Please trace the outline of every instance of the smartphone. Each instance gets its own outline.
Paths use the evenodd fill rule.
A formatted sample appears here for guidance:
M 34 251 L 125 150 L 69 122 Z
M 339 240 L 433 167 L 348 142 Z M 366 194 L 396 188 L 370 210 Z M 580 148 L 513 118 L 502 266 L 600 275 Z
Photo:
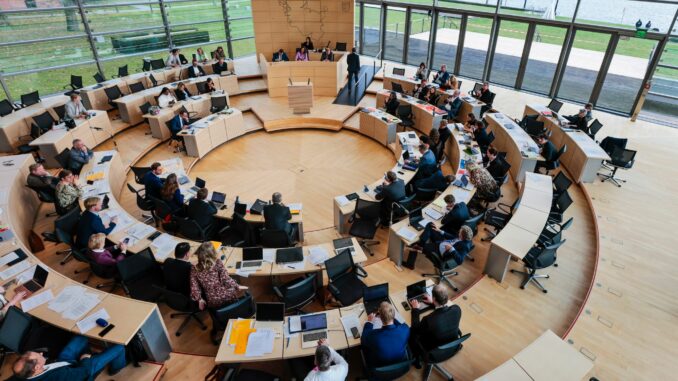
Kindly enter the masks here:
M 101 337 L 103 337 L 115 327 L 115 325 L 111 324 L 110 324 L 104 328 L 98 335 Z
M 402 304 L 403 308 L 407 311 L 411 310 L 410 309 L 410 306 L 408 302 L 407 301 L 403 301 Z
M 128 237 L 124 239 L 123 242 L 124 244 L 128 244 L 130 240 L 130 238 Z
M 360 334 L 358 329 L 357 327 L 353 327 L 351 328 L 351 332 L 352 334 L 354 339 L 356 339 L 360 338 Z

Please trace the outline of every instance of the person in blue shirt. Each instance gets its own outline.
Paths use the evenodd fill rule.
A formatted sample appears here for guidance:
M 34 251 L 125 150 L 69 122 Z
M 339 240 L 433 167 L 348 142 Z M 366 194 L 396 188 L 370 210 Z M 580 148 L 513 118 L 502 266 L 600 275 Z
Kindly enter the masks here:
M 408 162 L 413 163 L 418 163 L 418 169 L 414 179 L 415 180 L 429 177 L 436 171 L 437 167 L 437 162 L 434 154 L 429 148 L 428 144 L 422 142 L 419 146 L 419 152 L 421 153 L 421 157 L 418 159 L 412 159 Z
M 455 179 L 455 175 L 449 175 L 445 176 L 440 169 L 437 169 L 431 176 L 417 180 L 414 185 L 416 190 L 425 189 L 429 190 L 444 191 Z
M 458 265 L 462 264 L 464 260 L 473 248 L 472 240 L 473 238 L 473 232 L 471 228 L 465 225 L 461 226 L 457 234 L 451 234 L 437 227 L 433 223 L 429 223 L 424 230 L 417 244 L 413 245 L 404 266 L 414 270 L 417 256 L 419 251 L 438 254 L 441 260 L 445 262 L 452 260 Z
M 178 115 L 177 115 L 170 121 L 169 126 L 170 132 L 173 139 L 181 141 L 184 152 L 185 150 L 185 144 L 183 136 L 177 136 L 178 133 L 187 128 L 191 123 L 188 115 L 188 111 L 184 110 L 181 110 Z
M 72 143 L 72 147 L 69 154 L 69 164 L 71 171 L 75 174 L 79 174 L 83 166 L 88 163 L 93 156 L 93 151 L 87 147 L 81 139 L 74 139 Z
M 446 65 L 444 64 L 442 65 L 441 66 L 440 71 L 435 75 L 433 79 L 433 83 L 435 83 L 441 86 L 446 83 L 450 78 L 450 74 L 446 69 Z
M 98 197 L 90 197 L 84 200 L 85 211 L 82 213 L 77 225 L 76 236 L 76 248 L 87 248 L 88 246 L 90 235 L 98 233 L 103 233 L 107 235 L 111 233 L 115 227 L 118 220 L 117 216 L 113 217 L 108 224 L 104 224 L 98 213 L 102 208 L 102 200 Z
M 372 313 L 368 315 L 363 331 L 361 339 L 361 344 L 365 354 L 368 367 L 378 367 L 393 364 L 406 359 L 407 357 L 407 349 L 410 330 L 408 325 L 395 320 L 395 309 L 389 302 L 382 302 L 376 314 Z M 383 326 L 378 329 L 374 328 L 375 319 L 381 319 Z
M 289 59 L 285 51 L 281 48 L 282 49 L 279 49 L 277 53 L 274 53 L 273 58 L 273 62 L 289 61 Z
M 161 164 L 159 162 L 155 162 L 150 166 L 151 170 L 146 173 L 143 178 L 142 181 L 145 187 L 145 196 L 148 197 L 160 198 L 160 192 L 163 186 L 163 180 L 158 176 L 162 174 L 163 169 Z
M 462 103 L 460 96 L 460 90 L 455 90 L 452 96 L 450 96 L 446 99 L 444 104 L 443 109 L 447 111 L 447 117 L 448 121 L 452 121 L 456 119 L 461 109 Z

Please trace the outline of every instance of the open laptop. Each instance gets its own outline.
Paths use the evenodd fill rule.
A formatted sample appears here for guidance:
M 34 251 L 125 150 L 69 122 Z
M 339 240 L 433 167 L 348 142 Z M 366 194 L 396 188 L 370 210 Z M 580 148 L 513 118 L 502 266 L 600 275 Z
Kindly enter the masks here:
M 290 333 L 302 332 L 301 339 L 301 344 L 302 348 L 311 348 L 317 346 L 318 339 L 327 338 L 327 317 L 326 313 L 319 313 L 317 314 L 299 316 L 293 316 L 289 317 L 289 329 Z
M 403 68 L 393 68 L 392 73 L 393 75 L 404 76 L 405 74 L 405 69 Z
M 242 260 L 243 261 L 239 262 L 240 266 L 236 268 L 251 270 L 257 270 L 262 267 L 263 261 L 263 249 L 259 247 L 251 247 L 247 248 L 242 248 Z
M 255 320 L 260 321 L 284 321 L 285 303 L 256 303 L 256 313 Z
M 293 247 L 291 248 L 282 248 L 276 250 L 276 264 L 288 263 L 302 262 L 304 259 L 302 247 Z
M 268 204 L 267 202 L 259 199 L 257 199 L 254 204 L 250 207 L 250 213 L 254 215 L 262 215 L 264 207 Z
M 404 93 L 404 91 L 402 87 L 399 83 L 393 82 L 391 83 L 392 89 L 392 90 L 398 93 Z
M 18 293 L 22 291 L 26 291 L 26 297 L 30 296 L 34 293 L 41 289 L 45 286 L 46 282 L 49 272 L 41 266 L 37 265 L 32 279 L 25 283 L 15 289 L 15 293 Z
M 214 192 L 213 191 L 212 196 L 211 200 L 217 207 L 221 207 L 225 204 L 226 200 L 226 194 L 219 192 Z
M 206 185 L 206 181 L 200 178 L 196 177 L 195 184 L 191 189 L 192 191 L 196 192 L 200 189 L 205 188 Z
M 424 220 L 423 213 L 423 209 L 424 208 L 420 207 L 410 211 L 409 216 L 409 223 L 411 226 L 417 230 L 423 230 L 423 228 L 420 224 L 421 221 Z
M 408 303 L 413 300 L 417 300 L 420 304 L 420 309 L 426 308 L 426 304 L 423 303 L 423 297 L 427 294 L 426 283 L 425 279 L 412 284 L 408 285 L 406 289 Z
M 373 313 L 377 311 L 381 303 L 385 301 L 389 301 L 388 283 L 384 283 L 379 285 L 371 286 L 367 287 L 363 289 L 363 300 L 365 311 L 368 314 Z
M 335 251 L 337 254 L 344 250 L 349 250 L 352 256 L 353 255 L 355 254 L 355 247 L 353 246 L 353 242 L 352 238 L 340 238 L 338 239 L 333 240 L 333 244 Z
M 461 187 L 466 189 L 468 186 L 469 182 L 468 175 L 467 177 L 464 173 L 459 179 L 456 179 L 452 184 L 458 187 Z

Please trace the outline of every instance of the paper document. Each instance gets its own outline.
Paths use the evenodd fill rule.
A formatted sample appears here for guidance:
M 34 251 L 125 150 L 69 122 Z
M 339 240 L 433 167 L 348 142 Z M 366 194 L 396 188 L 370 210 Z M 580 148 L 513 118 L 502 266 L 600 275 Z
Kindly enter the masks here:
M 51 288 L 44 291 L 37 294 L 35 294 L 21 302 L 21 307 L 24 312 L 28 312 L 41 305 L 49 302 L 54 299 L 54 297 Z
M 154 226 L 147 225 L 142 223 L 138 223 L 127 229 L 127 234 L 135 238 L 140 240 L 155 232 Z
M 418 224 L 421 228 L 425 228 L 429 223 L 433 223 L 433 221 L 427 218 L 424 218 L 418 222 Z M 407 239 L 410 240 L 411 242 L 411 239 Z
M 344 206 L 349 204 L 350 202 L 346 196 L 342 195 L 340 196 L 335 197 L 335 199 L 339 205 L 340 206 Z
M 292 262 L 281 264 L 279 266 L 286 269 L 301 270 L 305 268 L 305 261 L 301 261 L 297 262 Z
M 302 203 L 290 203 L 292 204 L 288 204 L 288 206 L 292 214 L 297 214 L 301 212 L 303 208 Z
M 309 261 L 314 265 L 320 265 L 324 263 L 328 258 L 328 253 L 323 246 L 314 246 L 309 249 Z
M 49 303 L 49 308 L 54 311 L 61 314 L 64 319 L 73 320 L 78 320 L 96 306 L 100 301 L 99 296 L 95 293 L 87 292 L 85 288 L 80 286 L 66 286 L 54 300 Z
M 18 258 L 18 255 L 15 253 L 17 252 L 11 252 L 7 254 L 0 258 L 0 266 L 4 266 L 8 264 L 10 262 Z
M 434 220 L 438 220 L 443 217 L 443 214 L 433 208 L 426 208 L 424 212 L 427 216 L 432 218 Z
M 275 262 L 276 250 L 277 249 L 263 249 L 263 260 L 264 262 L 273 263 Z
M 153 241 L 152 246 L 156 249 L 154 253 L 156 258 L 161 261 L 167 258 L 173 253 L 176 246 L 178 242 L 170 235 L 166 233 L 163 233 Z
M 77 322 L 76 324 L 81 333 L 86 333 L 93 329 L 97 326 L 96 320 L 100 318 L 106 320 L 107 320 L 111 317 L 103 307 L 101 309 L 89 316 Z
M 238 276 L 247 278 L 248 277 L 252 274 L 256 272 L 258 270 L 248 270 L 238 269 L 235 271 L 235 275 L 239 275 Z
M 249 334 L 246 350 L 245 356 L 249 357 L 254 356 L 259 356 L 273 352 L 273 348 L 275 337 L 275 332 L 271 329 L 265 328 L 261 328 L 256 331 Z
M 353 334 L 351 331 L 352 327 L 356 327 L 361 335 L 362 335 L 363 326 L 360 324 L 360 320 L 356 314 L 350 314 L 341 317 L 341 322 L 344 328 L 345 332 L 347 338 L 352 338 Z
M 3 281 L 13 277 L 18 274 L 31 267 L 32 263 L 28 259 L 24 259 L 24 260 L 16 264 L 1 272 L 0 273 L 0 277 Z
M 397 234 L 403 238 L 408 241 L 414 241 L 417 237 L 417 232 L 414 231 L 407 226 L 405 226 L 398 230 Z

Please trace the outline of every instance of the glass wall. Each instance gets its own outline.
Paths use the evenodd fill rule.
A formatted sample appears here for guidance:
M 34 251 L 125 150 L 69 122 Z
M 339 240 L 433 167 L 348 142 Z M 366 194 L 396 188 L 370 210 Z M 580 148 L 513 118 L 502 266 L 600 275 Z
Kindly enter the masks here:
M 567 30 L 566 28 L 542 25 L 536 25 L 521 88 L 527 90 L 543 94 L 548 94 L 550 90 L 562 49 Z
M 499 36 L 495 48 L 490 77 L 490 81 L 509 86 L 514 86 L 517 77 L 525 43 L 528 27 L 527 23 L 504 20 L 500 21 Z
M 412 10 L 410 17 L 410 27 L 408 39 L 408 50 L 406 63 L 413 65 L 418 65 L 422 62 L 426 62 L 428 55 L 428 46 L 430 37 L 431 25 L 431 18 L 428 12 L 419 10 Z
M 490 39 L 490 34 L 492 27 L 493 20 L 490 18 L 468 16 L 466 27 L 466 32 L 464 36 L 464 43 L 460 73 L 463 76 L 475 79 L 481 79 L 483 75 L 484 67 L 487 56 L 487 51 Z
M 558 93 L 558 97 L 577 102 L 584 103 L 589 102 L 590 96 L 595 85 L 598 74 L 603 61 L 611 34 L 578 30 L 575 35 L 574 44 L 571 50 L 567 64 Z
M 403 58 L 403 53 L 405 33 L 405 17 L 406 13 L 404 8 L 388 7 L 387 9 L 386 22 L 386 28 L 384 48 L 384 59 L 395 61 L 402 62 Z
M 454 65 L 456 58 L 459 36 L 459 32 L 462 21 L 461 15 L 440 12 L 438 15 L 436 35 L 436 40 L 434 44 L 434 54 L 432 68 L 438 70 L 442 64 L 446 64 L 450 71 L 454 71 Z
M 381 30 L 380 26 L 381 18 L 381 8 L 377 6 L 368 4 L 364 4 L 364 18 L 363 31 L 364 37 L 362 54 L 371 56 L 375 56 L 379 53 L 380 47 L 380 40 Z

